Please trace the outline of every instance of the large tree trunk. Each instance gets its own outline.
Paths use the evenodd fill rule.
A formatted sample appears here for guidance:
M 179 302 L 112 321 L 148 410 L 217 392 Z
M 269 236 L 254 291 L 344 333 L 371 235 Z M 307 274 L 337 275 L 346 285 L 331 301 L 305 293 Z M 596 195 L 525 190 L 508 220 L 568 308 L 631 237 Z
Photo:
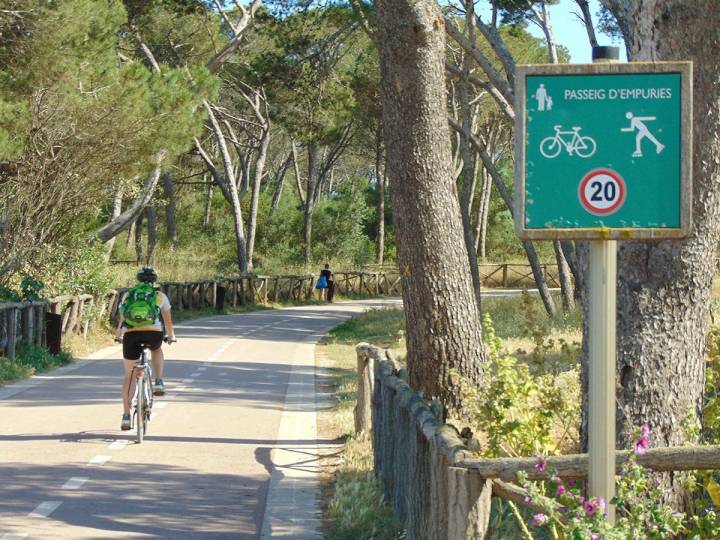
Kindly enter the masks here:
M 382 124 L 380 123 L 376 131 L 376 149 L 375 174 L 377 185 L 377 202 L 376 211 L 377 217 L 376 252 L 376 260 L 378 265 L 384 264 L 385 234 L 385 187 L 386 183 L 385 172 L 382 167 Z
M 284 179 L 286 175 L 288 169 L 293 158 L 292 153 L 290 153 L 284 162 L 278 175 L 276 179 L 276 184 L 271 203 L 271 209 L 274 213 L 278 208 L 280 204 L 282 194 L 284 185 Z
M 99 230 L 97 236 L 102 242 L 106 242 L 118 234 L 126 228 L 140 216 L 146 206 L 152 198 L 159 178 L 161 173 L 162 163 L 166 154 L 166 150 L 162 150 L 156 153 L 156 165 L 151 174 L 149 174 L 144 183 L 142 190 L 135 200 L 122 214 Z
M 312 223 L 316 197 L 316 191 L 318 187 L 318 157 L 319 149 L 315 143 L 310 143 L 307 148 L 308 160 L 308 171 L 307 186 L 304 209 L 304 261 L 308 264 L 311 260 Z
M 172 249 L 177 248 L 177 233 L 176 210 L 176 201 L 174 185 L 171 174 L 163 174 L 163 182 L 164 196 L 166 200 L 165 208 L 166 212 L 166 226 L 168 242 L 169 242 Z
M 387 169 L 390 180 L 398 243 L 398 261 L 403 277 L 403 298 L 407 324 L 408 348 L 407 360 L 410 384 L 428 397 L 436 396 L 447 404 L 458 404 L 458 397 L 449 372 L 454 369 L 467 379 L 476 382 L 481 381 L 485 357 L 479 312 L 472 284 L 458 201 L 454 194 L 454 181 L 446 112 L 444 23 L 441 12 L 434 0 L 380 0 L 378 4 L 378 12 L 384 134 L 387 150 Z
M 620 242 L 618 251 L 617 332 L 618 403 L 617 432 L 619 445 L 626 441 L 626 433 L 645 422 L 650 424 L 653 446 L 681 445 L 688 441 L 689 433 L 682 427 L 686 421 L 696 425 L 701 417 L 705 363 L 704 356 L 709 315 L 711 284 L 714 274 L 720 224 L 720 72 L 720 34 L 718 30 L 720 18 L 720 4 L 715 0 L 680 1 L 676 0 L 602 0 L 615 14 L 622 29 L 632 61 L 689 59 L 694 61 L 694 82 L 693 229 L 687 239 L 679 241 L 642 242 Z M 587 355 L 583 354 L 583 388 L 587 389 Z M 586 437 L 587 415 L 584 406 L 583 430 Z M 674 494 L 678 503 L 680 490 L 676 489 Z
M 157 210 L 155 204 L 151 203 L 146 209 L 148 234 L 147 247 L 145 261 L 147 265 L 155 265 L 157 242 Z
M 252 260 L 256 235 L 258 207 L 259 209 L 260 190 L 263 177 L 268 146 L 270 141 L 270 136 L 269 125 L 263 133 L 257 158 L 256 159 L 254 172 L 250 213 L 248 222 L 247 245 L 248 270 L 252 271 Z
M 203 228 L 208 229 L 210 224 L 210 220 L 212 207 L 213 189 L 213 183 L 207 179 L 207 175 L 203 174 L 203 182 L 207 182 L 207 187 L 204 210 L 203 215 Z
M 142 235 L 143 227 L 144 213 L 141 213 L 138 217 L 135 223 L 135 240 L 136 264 L 142 264 L 143 260 L 143 251 Z
M 479 310 L 481 306 L 481 284 L 471 214 L 473 198 L 476 184 L 476 171 L 475 154 L 471 149 L 470 139 L 472 132 L 472 115 L 470 103 L 470 84 L 468 80 L 472 66 L 469 56 L 465 55 L 463 66 L 463 76 L 459 83 L 459 91 L 462 119 L 462 128 L 459 143 L 462 160 L 462 187 L 460 195 L 460 206 L 464 236 L 474 291 Z M 469 33 L 469 39 L 475 42 L 474 25 L 474 0 L 467 0 L 465 4 L 466 18 L 466 26 Z
M 482 169 L 482 183 L 480 199 L 478 206 L 478 211 L 476 228 L 475 249 L 481 259 L 485 260 L 487 256 L 486 249 L 489 211 L 492 188 L 491 178 L 484 166 Z

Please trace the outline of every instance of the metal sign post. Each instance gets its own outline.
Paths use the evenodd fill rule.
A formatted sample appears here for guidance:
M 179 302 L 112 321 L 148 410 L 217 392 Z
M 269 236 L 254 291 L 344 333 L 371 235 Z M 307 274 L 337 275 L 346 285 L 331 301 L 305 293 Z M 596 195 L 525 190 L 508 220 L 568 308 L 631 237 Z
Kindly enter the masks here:
M 691 228 L 692 84 L 691 62 L 653 63 L 597 63 L 585 65 L 539 65 L 517 66 L 515 87 L 516 141 L 515 227 L 520 238 L 548 240 L 569 239 L 590 240 L 588 328 L 589 362 L 588 415 L 589 495 L 606 499 L 608 520 L 614 521 L 614 508 L 609 503 L 615 493 L 616 403 L 616 278 L 617 240 L 683 238 Z
M 589 273 L 589 334 L 588 338 L 589 358 L 588 441 L 589 463 L 589 492 L 592 497 L 603 497 L 607 504 L 607 518 L 613 524 L 615 519 L 615 507 L 609 504 L 615 493 L 615 476 L 616 420 L 615 391 L 616 353 L 616 266 L 617 244 L 616 240 L 592 240 L 590 244 Z

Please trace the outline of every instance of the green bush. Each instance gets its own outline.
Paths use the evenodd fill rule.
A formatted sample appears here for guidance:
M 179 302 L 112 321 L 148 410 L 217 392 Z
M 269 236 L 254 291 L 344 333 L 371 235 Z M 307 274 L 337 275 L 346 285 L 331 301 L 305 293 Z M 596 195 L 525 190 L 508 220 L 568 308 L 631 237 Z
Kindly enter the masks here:
M 12 360 L 0 358 L 0 384 L 10 382 L 15 380 L 29 377 L 37 373 L 43 372 L 53 368 L 69 364 L 72 359 L 69 353 L 64 351 L 57 355 L 51 354 L 48 349 L 35 345 L 19 344 L 16 353 L 16 358 Z

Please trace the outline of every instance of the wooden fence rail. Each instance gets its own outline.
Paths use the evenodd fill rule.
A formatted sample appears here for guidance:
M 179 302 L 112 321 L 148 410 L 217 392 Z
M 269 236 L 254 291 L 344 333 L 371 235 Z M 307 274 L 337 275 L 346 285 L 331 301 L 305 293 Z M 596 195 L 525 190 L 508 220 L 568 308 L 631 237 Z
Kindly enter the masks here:
M 9 302 L 0 304 L 0 348 L 8 359 L 15 359 L 18 342 L 40 345 L 44 344 L 44 334 L 46 306 L 46 302 Z
M 264 275 L 251 275 L 220 279 L 186 282 L 160 282 L 159 287 L 167 294 L 174 309 L 181 311 L 187 309 L 217 308 L 222 305 L 234 307 L 251 304 L 267 304 L 273 302 L 299 302 L 312 298 L 316 278 L 313 274 L 268 276 Z M 63 335 L 75 334 L 86 336 L 92 321 L 107 321 L 112 325 L 116 324 L 119 308 L 127 292 L 127 288 L 117 288 L 109 291 L 100 297 L 88 294 L 64 295 L 48 300 L 46 305 L 47 312 L 61 316 L 61 331 Z M 402 274 L 392 267 L 379 267 L 372 271 L 334 272 L 336 291 L 344 296 L 398 296 L 402 294 Z M 0 350 L 4 351 L 5 356 L 14 355 L 17 338 L 9 339 L 7 335 L 22 336 L 25 328 L 31 328 L 38 341 L 44 343 L 45 310 L 41 315 L 39 304 L 33 304 L 33 309 L 28 308 L 26 303 L 0 303 Z M 483 287 L 533 287 L 534 283 L 531 269 L 527 264 L 480 264 Z M 550 285 L 558 286 L 557 265 L 543 264 L 543 270 Z
M 470 451 L 454 426 L 442 423 L 422 396 L 408 386 L 405 373 L 385 350 L 362 343 L 356 347 L 358 363 L 358 404 L 355 411 L 356 431 L 371 431 L 374 453 L 374 469 L 385 498 L 391 501 L 396 515 L 405 530 L 407 539 L 448 540 L 485 539 L 490 531 L 490 498 L 494 495 L 542 512 L 542 505 L 530 500 L 526 491 L 513 483 L 519 471 L 526 471 L 531 479 L 546 479 L 548 474 L 535 471 L 537 460 L 533 458 L 479 458 Z M 720 469 L 720 446 L 687 447 L 651 449 L 637 459 L 655 471 Z M 588 474 L 588 454 L 547 457 L 547 467 L 563 478 L 581 478 Z M 628 453 L 620 451 L 616 455 L 618 469 L 628 457 Z

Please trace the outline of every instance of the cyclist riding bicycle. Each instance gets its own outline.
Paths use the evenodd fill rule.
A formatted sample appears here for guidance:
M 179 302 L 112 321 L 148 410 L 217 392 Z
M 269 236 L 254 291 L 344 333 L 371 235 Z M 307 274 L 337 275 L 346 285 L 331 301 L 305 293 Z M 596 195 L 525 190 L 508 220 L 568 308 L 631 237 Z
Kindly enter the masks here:
M 171 315 L 171 305 L 167 296 L 153 285 L 157 279 L 157 274 L 152 267 L 144 267 L 137 272 L 137 284 L 128 293 L 119 310 L 120 318 L 115 338 L 123 342 L 124 380 L 122 389 L 123 411 L 121 430 L 131 430 L 130 408 L 132 376 L 133 367 L 140 358 L 144 345 L 150 348 L 153 368 L 156 378 L 154 388 L 154 395 L 164 395 L 164 384 L 163 379 L 164 357 L 162 349 L 163 334 L 167 332 L 166 341 L 171 344 L 175 339 Z

